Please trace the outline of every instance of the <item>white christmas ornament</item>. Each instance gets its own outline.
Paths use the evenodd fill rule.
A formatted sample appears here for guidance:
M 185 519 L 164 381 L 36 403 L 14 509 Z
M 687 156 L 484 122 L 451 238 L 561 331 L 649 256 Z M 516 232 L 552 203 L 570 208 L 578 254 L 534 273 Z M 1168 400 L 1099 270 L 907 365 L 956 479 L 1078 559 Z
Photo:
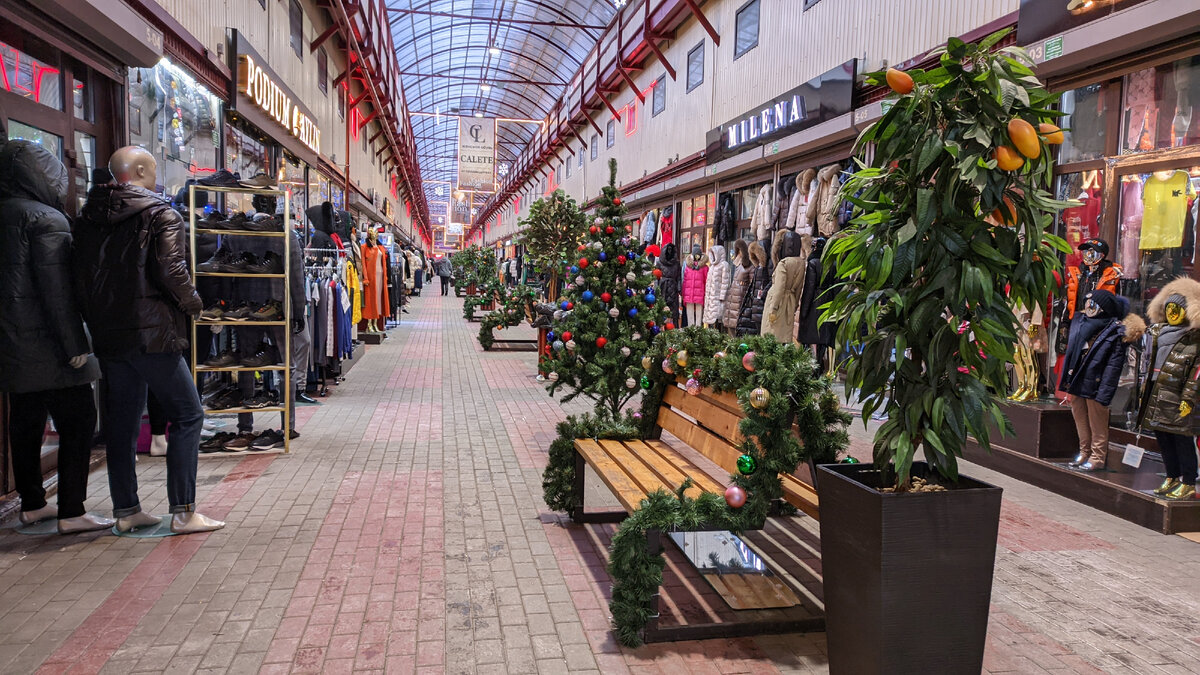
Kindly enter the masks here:
M 548 378 L 552 381 L 556 381 L 560 378 L 557 372 L 550 372 Z
M 578 285 L 583 285 L 585 282 L 583 275 L 576 277 L 575 282 Z
M 630 356 L 631 352 L 630 348 L 626 347 L 622 347 L 620 351 L 621 351 L 622 356 L 626 357 Z
M 615 318 L 619 315 L 619 310 L 615 307 L 608 309 L 608 313 L 610 317 Z
M 576 343 L 573 339 L 568 341 L 567 340 L 566 346 L 568 350 L 573 351 L 576 349 Z
M 563 312 L 562 310 L 555 310 L 553 314 L 553 319 L 556 321 L 562 320 Z
M 626 280 L 630 282 L 632 282 L 636 280 L 636 274 L 632 272 L 628 272 L 626 276 Z
M 637 386 L 637 382 L 632 378 L 628 378 L 625 383 L 627 388 L 632 389 Z
M 596 217 L 594 220 L 594 225 L 599 226 L 603 225 L 603 218 L 601 217 Z

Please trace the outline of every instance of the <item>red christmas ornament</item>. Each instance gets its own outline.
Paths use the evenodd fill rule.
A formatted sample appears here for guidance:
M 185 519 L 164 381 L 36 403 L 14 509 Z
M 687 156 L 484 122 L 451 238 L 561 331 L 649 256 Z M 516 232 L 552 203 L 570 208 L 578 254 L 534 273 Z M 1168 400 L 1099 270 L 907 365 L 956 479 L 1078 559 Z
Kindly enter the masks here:
M 596 339 L 596 344 L 597 348 L 602 348 L 606 345 L 608 341 L 605 337 L 601 336 Z
M 612 298 L 611 294 L 607 292 L 603 292 L 600 297 L 603 302 L 606 303 L 610 302 Z
M 622 201 L 620 197 L 615 197 L 613 200 L 613 204 L 615 205 L 619 205 L 623 202 Z
M 667 322 L 665 325 L 665 329 L 669 331 L 674 329 L 675 327 L 674 323 L 672 322 Z
M 661 269 L 656 269 L 652 272 L 656 279 L 657 278 L 661 278 L 663 273 Z
M 608 234 L 613 234 L 614 230 L 614 228 L 610 225 L 605 228 L 605 233 Z
M 572 333 L 569 331 L 564 331 L 561 336 L 564 342 L 569 341 L 572 339 Z
M 701 370 L 697 367 L 693 372 L 693 377 L 698 378 L 699 378 L 701 374 Z
M 578 265 L 581 268 L 585 268 L 588 266 L 589 262 L 587 258 L 580 258 Z
M 585 245 L 581 245 L 583 244 L 579 245 L 577 249 L 578 251 L 582 251 L 586 250 L 586 249 Z
M 573 302 L 569 301 L 568 302 L 567 310 L 569 311 L 573 309 Z
M 626 225 L 625 228 L 627 232 L 631 232 L 634 230 L 633 229 L 632 225 Z
M 620 255 L 617 259 L 618 264 L 622 265 L 626 264 L 627 260 L 625 256 L 624 255 Z
M 589 228 L 589 232 L 592 234 L 596 234 L 598 232 L 598 228 L 594 225 Z
M 648 321 L 646 325 L 647 329 L 651 329 L 656 325 L 654 321 Z

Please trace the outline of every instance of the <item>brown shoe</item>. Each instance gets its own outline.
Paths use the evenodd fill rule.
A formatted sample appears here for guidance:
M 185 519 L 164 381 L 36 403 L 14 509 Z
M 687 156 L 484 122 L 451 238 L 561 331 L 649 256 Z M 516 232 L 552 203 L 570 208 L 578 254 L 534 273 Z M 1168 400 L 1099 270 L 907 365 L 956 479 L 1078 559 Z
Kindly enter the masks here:
M 224 444 L 224 450 L 232 452 L 245 451 L 249 449 L 253 443 L 257 439 L 257 435 L 252 432 L 241 432 L 234 439 Z

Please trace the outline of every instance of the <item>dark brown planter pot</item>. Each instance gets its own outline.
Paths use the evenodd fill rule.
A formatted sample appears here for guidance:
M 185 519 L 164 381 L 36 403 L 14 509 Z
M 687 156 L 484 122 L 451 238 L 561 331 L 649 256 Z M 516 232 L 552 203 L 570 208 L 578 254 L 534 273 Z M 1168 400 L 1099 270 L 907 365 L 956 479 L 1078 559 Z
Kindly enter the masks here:
M 872 464 L 829 464 L 819 466 L 817 486 L 820 504 L 822 561 L 829 661 L 831 674 L 926 673 L 977 675 L 982 669 L 999 521 L 1002 489 L 964 476 L 952 490 L 930 493 L 890 494 L 877 491 L 881 475 Z M 913 476 L 927 476 L 930 470 L 923 461 L 913 466 Z

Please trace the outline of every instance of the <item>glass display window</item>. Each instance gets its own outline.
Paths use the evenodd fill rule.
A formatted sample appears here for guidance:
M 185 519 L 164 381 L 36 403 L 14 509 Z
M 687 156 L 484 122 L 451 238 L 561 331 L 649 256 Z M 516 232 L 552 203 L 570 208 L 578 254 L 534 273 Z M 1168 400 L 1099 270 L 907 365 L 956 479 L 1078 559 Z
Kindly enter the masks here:
M 58 65 L 59 54 L 52 46 L 25 32 L 15 30 L 10 34 L 7 30 L 0 41 L 0 85 L 7 91 L 58 111 L 64 111 L 63 78 L 61 69 Z
M 204 177 L 216 171 L 219 165 L 221 100 L 184 70 L 164 59 L 151 68 L 130 68 L 128 74 L 127 89 L 130 143 L 144 148 L 154 155 L 158 164 L 158 178 L 166 195 L 174 195 L 191 179 Z
M 261 173 L 272 174 L 271 167 L 269 148 L 265 143 L 251 136 L 233 124 L 227 124 L 225 137 L 226 167 L 229 171 L 240 174 L 244 178 L 249 178 Z
M 1085 240 L 1101 237 L 1101 217 L 1103 204 L 1104 178 L 1104 170 L 1091 170 L 1061 175 L 1057 177 L 1056 188 L 1057 198 L 1061 200 L 1073 200 L 1079 202 L 1078 206 L 1071 207 L 1060 212 L 1058 220 L 1058 234 L 1065 239 L 1073 251 L 1065 256 L 1064 267 L 1076 267 L 1083 263 L 1078 248 Z M 1122 265 L 1127 264 L 1121 258 L 1121 248 L 1110 254 L 1110 259 Z
M 1121 154 L 1144 152 L 1200 144 L 1200 89 L 1200 56 L 1191 56 L 1166 64 L 1144 69 L 1127 75 L 1123 82 Z
M 1064 140 L 1059 149 L 1058 162 L 1063 164 L 1100 159 L 1106 154 L 1108 111 L 1108 97 L 1102 84 L 1094 84 L 1063 92 L 1060 101 L 1060 110 L 1067 114 L 1060 120 L 1060 125 L 1064 130 Z
M 9 138 L 15 140 L 26 140 L 41 145 L 61 161 L 62 155 L 63 138 L 57 135 L 39 128 L 14 120 L 10 120 L 8 130 Z
M 1195 276 L 1196 224 L 1199 219 L 1200 165 L 1141 173 L 1122 175 L 1119 181 L 1119 226 L 1117 261 L 1123 265 L 1122 293 L 1131 301 L 1133 311 L 1143 313 L 1148 302 L 1154 298 L 1162 287 L 1179 276 Z

